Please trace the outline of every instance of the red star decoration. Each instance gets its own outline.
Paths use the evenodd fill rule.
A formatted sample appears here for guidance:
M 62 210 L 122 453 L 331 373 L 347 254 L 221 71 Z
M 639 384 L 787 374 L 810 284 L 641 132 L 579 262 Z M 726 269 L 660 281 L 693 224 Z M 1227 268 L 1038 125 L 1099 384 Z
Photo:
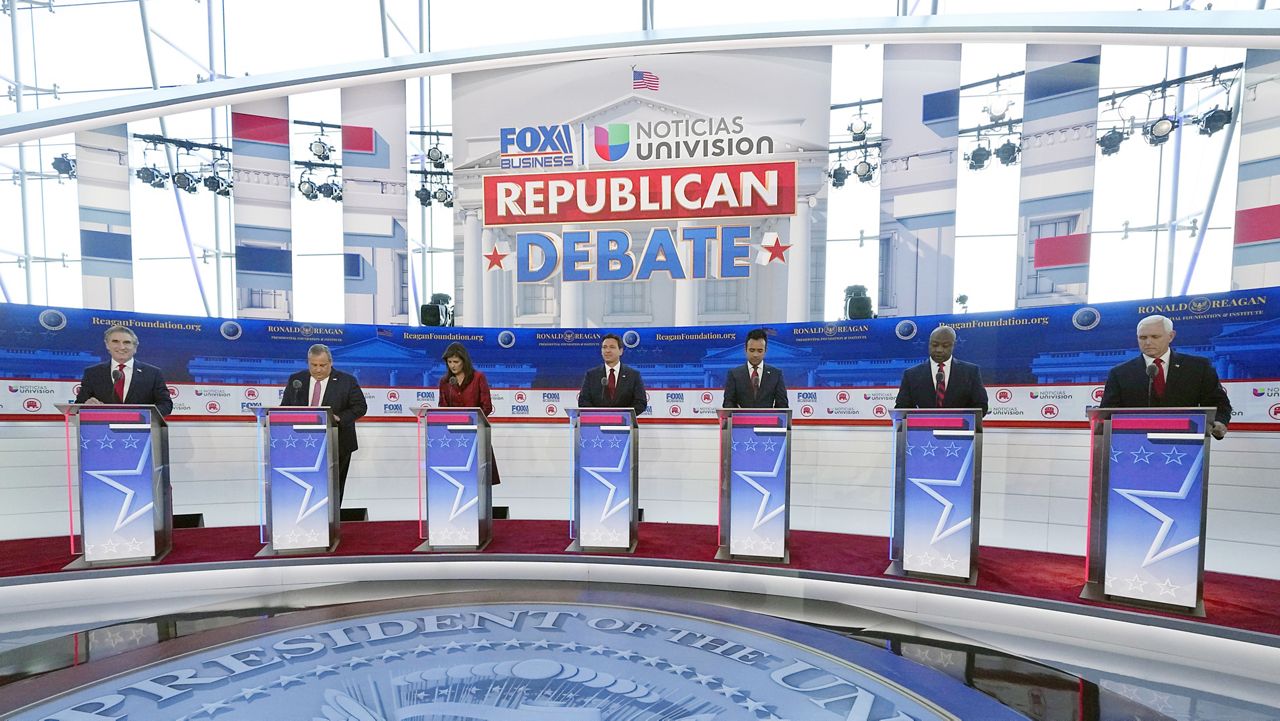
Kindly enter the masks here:
M 785 263 L 786 261 L 784 253 L 792 247 L 790 244 L 783 244 L 779 238 L 775 238 L 775 243 L 771 246 L 763 246 L 761 247 L 769 253 L 769 258 L 768 263 L 772 263 L 775 259 Z
M 495 245 L 489 253 L 482 256 L 489 262 L 486 270 L 491 270 L 495 268 L 502 270 L 506 270 L 503 266 L 503 260 L 510 253 L 501 253 Z

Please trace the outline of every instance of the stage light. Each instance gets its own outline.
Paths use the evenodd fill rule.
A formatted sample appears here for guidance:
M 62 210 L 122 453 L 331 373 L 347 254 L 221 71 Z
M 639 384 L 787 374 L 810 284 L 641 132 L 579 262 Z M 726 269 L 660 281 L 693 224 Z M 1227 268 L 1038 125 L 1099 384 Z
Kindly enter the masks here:
M 871 123 L 860 115 L 852 121 L 848 128 L 851 138 L 855 142 L 861 142 L 865 140 L 867 135 L 871 128 Z
M 309 200 L 314 200 L 319 197 L 318 186 L 308 175 L 304 174 L 300 178 L 296 187 L 299 193 Z
M 138 179 L 154 188 L 162 188 L 166 187 L 167 176 L 159 171 L 155 166 L 141 168 L 135 171 L 135 175 Z
M 230 197 L 233 183 L 215 173 L 204 177 L 202 182 L 205 188 L 219 196 Z
M 435 169 L 443 169 L 448 158 L 439 145 L 435 145 L 427 150 L 426 156 L 428 161 L 431 162 Z
M 190 193 L 197 193 L 200 182 L 193 174 L 188 171 L 183 170 L 176 173 L 172 176 L 173 183 L 177 189 Z
M 849 175 L 849 170 L 843 166 L 842 162 L 833 169 L 830 172 L 832 187 L 837 188 L 843 187 Z
M 1101 150 L 1103 156 L 1107 156 L 1116 154 L 1120 146 L 1128 137 L 1126 133 L 1116 128 L 1111 128 L 1098 139 L 1097 143 Z
M 332 152 L 334 148 L 330 145 L 321 137 L 317 137 L 308 146 L 311 153 L 320 161 L 328 161 L 331 157 Z
M 438 202 L 447 203 L 451 201 L 453 196 L 452 192 L 443 186 L 436 189 L 433 194 L 434 199 Z
M 68 157 L 68 153 L 64 153 L 52 160 L 52 166 L 56 173 L 67 178 L 77 178 L 77 164 L 75 160 Z
M 861 182 L 865 183 L 871 181 L 877 166 L 871 163 L 865 158 L 856 163 L 852 169 L 852 174 Z
M 342 187 L 339 181 L 335 178 L 331 178 L 317 187 L 317 192 L 323 197 L 331 199 L 341 200 L 342 194 Z
M 1007 166 L 1017 162 L 1020 154 L 1020 147 L 1011 140 L 1006 140 L 1006 142 L 997 148 L 994 153 L 1001 164 Z
M 1166 142 L 1174 130 L 1178 127 L 1179 123 L 1177 117 L 1167 116 L 1163 116 L 1147 124 L 1143 128 L 1143 134 L 1148 143 L 1153 146 L 1161 145 Z
M 969 153 L 964 156 L 969 163 L 968 167 L 972 170 L 979 170 L 985 168 L 992 154 L 989 148 L 984 145 L 978 145 Z
M 432 203 L 432 195 L 431 190 L 426 186 L 424 185 L 415 192 L 414 196 L 424 208 L 430 207 Z
M 1233 113 L 1231 109 L 1225 110 L 1215 106 L 1213 109 L 1201 116 L 1198 122 L 1200 126 L 1200 134 L 1211 136 L 1222 129 L 1232 121 Z

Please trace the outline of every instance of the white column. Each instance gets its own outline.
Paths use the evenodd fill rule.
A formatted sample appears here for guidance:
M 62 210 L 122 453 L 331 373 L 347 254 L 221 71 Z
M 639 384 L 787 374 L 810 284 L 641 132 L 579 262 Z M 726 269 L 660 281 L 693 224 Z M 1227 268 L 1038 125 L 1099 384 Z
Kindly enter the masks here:
M 790 219 L 788 244 L 792 247 L 786 251 L 788 271 L 787 280 L 787 301 L 786 322 L 804 322 L 809 320 L 810 275 L 811 275 L 809 255 L 811 210 L 808 197 L 798 197 L 795 215 Z
M 481 312 L 482 323 L 483 327 L 495 327 L 502 323 L 499 319 L 500 309 L 500 284 L 503 273 L 497 270 L 489 270 L 487 260 L 481 266 L 481 273 L 483 277 L 483 304 Z M 483 229 L 481 236 L 481 247 L 483 253 L 490 252 L 498 239 L 498 235 L 489 229 Z
M 577 328 L 585 326 L 585 317 L 583 301 L 584 282 L 565 282 L 562 275 L 559 284 L 560 328 Z M 562 237 L 569 232 L 580 229 L 575 225 L 564 225 L 562 229 Z
M 690 276 L 685 279 L 674 281 L 675 288 L 674 297 L 674 311 L 673 326 L 692 326 L 696 324 L 697 308 L 697 285 L 699 281 L 695 280 Z M 685 249 L 685 244 L 683 239 L 684 229 L 697 224 L 691 221 L 679 221 L 676 230 L 676 244 L 678 248 Z M 693 266 L 689 264 L 686 271 L 691 275 Z
M 464 258 L 463 262 L 462 317 L 459 325 L 478 326 L 482 324 L 483 287 L 482 228 L 480 216 L 475 209 L 464 210 L 463 231 L 463 248 Z

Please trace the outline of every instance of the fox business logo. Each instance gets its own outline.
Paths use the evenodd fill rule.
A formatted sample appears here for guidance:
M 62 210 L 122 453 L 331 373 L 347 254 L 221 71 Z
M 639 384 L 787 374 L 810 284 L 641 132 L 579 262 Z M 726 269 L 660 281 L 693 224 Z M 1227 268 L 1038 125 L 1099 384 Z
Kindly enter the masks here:
M 387 403 L 383 405 L 383 413 L 392 414 L 403 414 L 403 405 L 399 403 Z
M 530 412 L 530 406 L 526 404 L 520 404 L 511 406 L 511 411 L 512 415 L 520 415 L 527 416 Z
M 500 154 L 500 168 L 507 169 L 556 168 L 574 167 L 575 161 L 571 127 L 567 124 L 560 125 L 513 127 L 501 128 L 499 132 Z
M 250 413 L 255 409 L 262 408 L 264 403 L 251 401 L 245 401 L 240 404 L 242 414 Z
M 435 391 L 416 391 L 416 400 L 434 402 L 436 393 Z
M 818 398 L 818 394 L 813 391 L 802 391 L 797 393 L 797 400 L 802 402 L 806 401 L 811 402 L 817 402 Z
M 557 403 L 561 401 L 559 392 L 542 392 L 542 401 L 545 403 L 550 403 L 554 402 Z M 517 400 L 521 400 L 518 397 Z
M 679 392 L 667 392 L 666 395 L 666 403 L 684 403 L 684 394 Z

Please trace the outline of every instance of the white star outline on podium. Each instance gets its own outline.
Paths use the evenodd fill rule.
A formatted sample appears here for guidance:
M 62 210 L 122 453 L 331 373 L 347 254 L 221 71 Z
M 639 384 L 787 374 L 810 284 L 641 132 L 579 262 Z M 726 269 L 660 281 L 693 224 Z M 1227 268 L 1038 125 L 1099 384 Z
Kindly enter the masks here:
M 773 519 L 785 510 L 786 506 L 785 502 L 781 503 L 775 508 L 767 512 L 766 511 L 771 496 L 771 492 L 756 482 L 755 478 L 766 478 L 777 479 L 782 469 L 782 465 L 787 453 L 788 435 L 784 436 L 773 466 L 771 471 L 733 471 L 737 476 L 761 494 L 761 498 L 757 508 L 754 522 L 751 530 L 756 530 Z
M 1165 491 L 1134 489 L 1113 489 L 1117 493 L 1162 523 L 1147 551 L 1141 567 L 1146 568 L 1152 564 L 1198 546 L 1200 539 L 1198 533 L 1182 542 L 1157 551 L 1164 544 L 1174 523 L 1172 518 L 1141 498 L 1159 498 L 1185 500 L 1200 475 L 1205 450 L 1200 447 L 1179 489 L 1175 491 Z
M 129 509 L 136 494 L 136 492 L 111 478 L 116 477 L 141 476 L 151 449 L 151 440 L 149 435 L 140 453 L 135 469 L 114 469 L 95 471 L 86 471 L 86 473 L 122 493 L 123 497 L 112 532 L 117 532 L 123 527 L 152 510 L 155 503 L 151 502 L 129 513 Z
M 629 432 L 622 446 L 617 465 L 613 467 L 599 466 L 582 466 L 582 470 L 589 474 L 603 485 L 607 490 L 606 498 L 602 506 L 599 522 L 603 522 L 629 505 L 631 498 L 625 498 L 614 505 L 613 500 L 617 492 L 617 486 L 603 477 L 600 473 L 621 473 L 630 454 L 631 439 Z
M 945 498 L 930 486 L 941 486 L 958 487 L 963 485 L 965 477 L 973 463 L 974 444 L 970 443 L 964 459 L 955 479 L 908 478 L 908 480 L 941 504 L 942 508 L 929 545 L 932 545 L 970 526 L 972 522 L 971 515 L 948 527 L 947 526 L 954 504 Z
M 450 522 L 478 503 L 478 494 L 464 504 L 462 498 L 465 489 L 464 485 L 449 473 L 454 472 L 468 472 L 473 469 L 477 454 L 476 443 L 468 444 L 470 449 L 466 464 L 462 466 L 441 466 L 429 468 L 456 488 L 455 494 L 449 518 Z
M 299 467 L 275 468 L 274 470 L 295 483 L 305 490 L 303 498 L 299 506 L 295 526 L 329 503 L 329 499 L 327 496 L 312 506 L 307 506 L 315 489 L 313 485 L 294 475 L 298 472 L 309 473 L 319 472 L 327 458 L 327 437 L 320 442 L 315 463 L 309 467 Z

